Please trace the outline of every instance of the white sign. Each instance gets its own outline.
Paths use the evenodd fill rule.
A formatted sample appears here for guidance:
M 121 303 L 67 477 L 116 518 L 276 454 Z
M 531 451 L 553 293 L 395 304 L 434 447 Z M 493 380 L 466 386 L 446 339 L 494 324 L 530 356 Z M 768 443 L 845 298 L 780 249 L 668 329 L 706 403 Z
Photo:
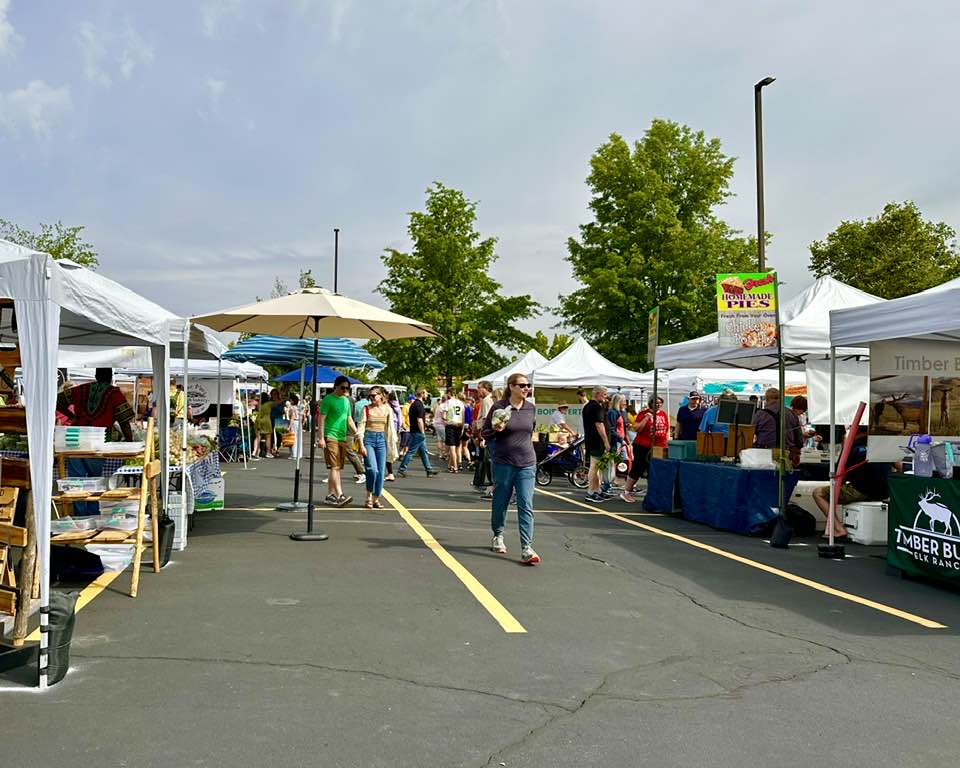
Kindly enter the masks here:
M 870 345 L 871 376 L 886 375 L 946 376 L 960 376 L 960 345 L 953 343 L 929 341 L 911 339 L 907 341 L 892 341 L 876 342 Z
M 188 397 L 190 407 L 194 415 L 200 415 L 217 404 L 217 385 L 220 381 L 220 404 L 229 405 L 233 403 L 233 380 L 223 380 L 203 378 L 189 378 Z

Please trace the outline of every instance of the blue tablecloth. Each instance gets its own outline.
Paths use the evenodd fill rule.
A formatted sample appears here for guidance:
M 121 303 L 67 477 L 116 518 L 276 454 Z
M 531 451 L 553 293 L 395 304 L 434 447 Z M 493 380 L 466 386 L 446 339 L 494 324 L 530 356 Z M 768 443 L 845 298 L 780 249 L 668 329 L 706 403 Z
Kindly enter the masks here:
M 763 530 L 776 516 L 775 509 L 778 505 L 777 474 L 775 470 L 763 469 L 748 469 L 729 464 L 670 460 L 653 460 L 651 465 L 647 496 L 643 502 L 646 509 L 665 512 L 673 510 L 673 486 L 677 483 L 682 514 L 685 519 L 706 524 L 718 529 L 745 534 L 755 534 Z M 784 477 L 784 498 L 789 499 L 799 479 L 795 471 Z
M 670 513 L 675 509 L 675 489 L 680 461 L 672 459 L 652 459 L 650 463 L 646 495 L 643 502 L 644 509 L 648 511 Z

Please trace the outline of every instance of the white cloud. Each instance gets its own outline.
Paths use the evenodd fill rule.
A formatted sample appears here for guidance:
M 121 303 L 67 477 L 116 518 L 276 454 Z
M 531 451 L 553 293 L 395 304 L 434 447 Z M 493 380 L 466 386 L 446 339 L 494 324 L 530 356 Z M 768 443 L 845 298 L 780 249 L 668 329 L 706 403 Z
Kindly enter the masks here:
M 140 35 L 128 19 L 121 37 L 122 49 L 119 59 L 120 70 L 124 80 L 129 80 L 138 65 L 150 65 L 154 59 L 154 49 Z
M 103 66 L 107 57 L 107 49 L 94 24 L 90 22 L 82 22 L 79 29 L 78 40 L 84 62 L 84 73 L 88 81 L 103 87 L 110 87 L 112 79 Z
M 33 80 L 24 88 L 0 94 L 0 128 L 16 139 L 30 132 L 36 139 L 47 140 L 51 138 L 53 129 L 65 114 L 71 111 L 73 106 L 69 86 L 53 87 L 41 80 Z
M 212 113 L 218 113 L 221 99 L 226 87 L 226 81 L 207 76 L 204 83 L 207 93 L 209 107 Z
M 10 0 L 0 0 L 0 55 L 4 55 L 12 53 L 20 38 L 8 18 L 10 4 Z
M 204 2 L 200 9 L 202 30 L 204 35 L 209 38 L 216 38 L 220 36 L 224 24 L 242 18 L 246 13 L 244 0 L 209 0 Z
M 334 0 L 331 7 L 331 16 L 330 39 L 333 44 L 337 44 L 342 37 L 344 24 L 347 15 L 352 4 L 352 0 Z

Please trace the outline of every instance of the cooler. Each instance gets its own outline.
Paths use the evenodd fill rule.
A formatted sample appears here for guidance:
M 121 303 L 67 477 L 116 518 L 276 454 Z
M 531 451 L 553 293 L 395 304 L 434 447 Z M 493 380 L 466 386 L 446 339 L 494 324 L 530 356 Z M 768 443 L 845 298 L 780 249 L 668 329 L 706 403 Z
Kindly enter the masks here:
M 695 440 L 691 441 L 685 440 L 668 440 L 668 458 L 672 459 L 687 460 L 696 460 L 697 456 L 697 444 Z
M 888 536 L 887 523 L 887 504 L 883 502 L 862 502 L 842 507 L 844 525 L 851 540 L 857 543 L 865 545 L 886 545 Z

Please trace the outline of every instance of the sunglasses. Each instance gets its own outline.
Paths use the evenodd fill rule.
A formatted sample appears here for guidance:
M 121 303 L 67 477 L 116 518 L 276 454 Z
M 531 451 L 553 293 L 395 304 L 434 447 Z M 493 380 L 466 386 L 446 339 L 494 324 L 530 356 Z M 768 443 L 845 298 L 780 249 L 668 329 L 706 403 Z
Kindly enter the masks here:
M 525 382 L 523 383 L 519 382 L 515 382 L 514 385 L 515 386 L 528 389 L 532 387 L 530 384 Z

